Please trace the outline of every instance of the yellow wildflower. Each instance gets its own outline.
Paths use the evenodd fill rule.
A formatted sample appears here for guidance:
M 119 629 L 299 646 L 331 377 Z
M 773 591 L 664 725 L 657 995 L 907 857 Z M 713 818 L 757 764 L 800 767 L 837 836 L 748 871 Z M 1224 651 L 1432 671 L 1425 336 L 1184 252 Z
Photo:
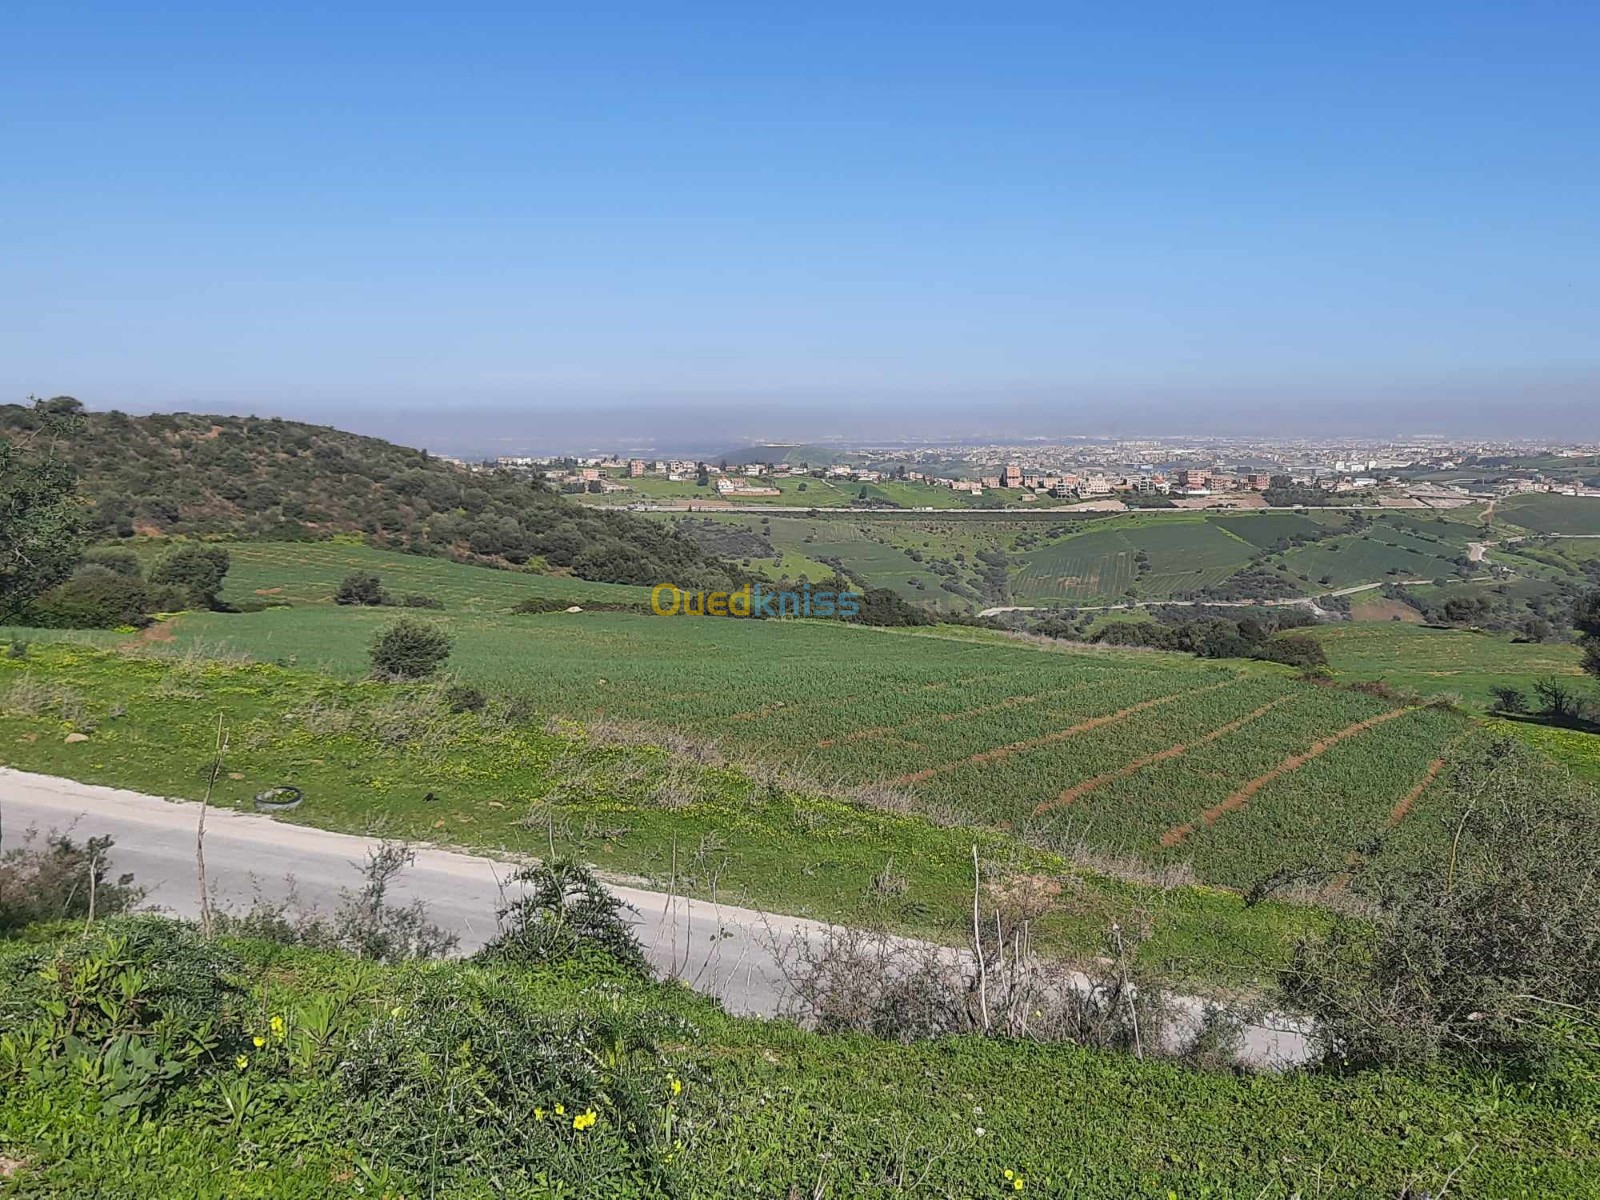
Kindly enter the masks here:
M 274 1037 L 281 1040 L 285 1037 L 286 1028 L 286 1024 L 283 1017 L 279 1016 L 275 1016 L 271 1018 L 270 1025 L 271 1032 Z
M 543 1121 L 546 1116 L 546 1111 L 541 1107 L 535 1107 L 534 1112 L 535 1121 Z
M 395 1006 L 390 1011 L 391 1018 L 399 1019 L 403 1014 L 403 1009 L 399 1006 Z
M 247 1056 L 241 1054 L 236 1057 L 236 1067 L 241 1071 L 246 1069 L 249 1064 L 249 1060 Z
M 554 1111 L 557 1116 L 561 1116 L 565 1115 L 565 1109 L 563 1104 L 557 1103 L 554 1107 Z
M 573 1130 L 581 1131 L 592 1127 L 597 1121 L 597 1113 L 591 1108 L 582 1113 L 575 1116 L 572 1121 Z
M 264 1047 L 266 1043 L 266 1039 L 259 1035 L 255 1035 L 252 1040 L 255 1048 L 260 1049 Z
M 673 1095 L 677 1096 L 681 1094 L 683 1089 L 683 1085 L 680 1079 L 676 1077 L 672 1077 L 670 1083 L 671 1090 Z

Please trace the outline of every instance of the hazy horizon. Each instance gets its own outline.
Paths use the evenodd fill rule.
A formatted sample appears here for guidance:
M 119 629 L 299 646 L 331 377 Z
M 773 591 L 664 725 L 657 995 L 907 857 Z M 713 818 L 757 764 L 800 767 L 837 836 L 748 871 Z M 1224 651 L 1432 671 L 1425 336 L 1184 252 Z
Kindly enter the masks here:
M 638 449 L 668 454 L 711 453 L 764 444 L 903 444 L 1091 438 L 1396 440 L 1442 438 L 1562 442 L 1600 441 L 1600 426 L 1582 380 L 1566 391 L 1530 399 L 1525 389 L 1519 403 L 1537 405 L 1537 412 L 1489 403 L 1463 408 L 1459 389 L 1364 397 L 1359 403 L 1331 394 L 1285 407 L 1269 389 L 1252 398 L 1184 396 L 1171 403 L 1132 394 L 1096 401 L 993 395 L 880 405 L 796 402 L 792 397 L 752 392 L 742 400 L 675 397 L 661 403 L 606 401 L 578 407 L 436 405 L 384 406 L 283 402 L 206 403 L 201 397 L 168 403 L 118 404 L 78 395 L 89 409 L 152 412 L 220 413 L 304 420 L 454 455 L 578 453 Z

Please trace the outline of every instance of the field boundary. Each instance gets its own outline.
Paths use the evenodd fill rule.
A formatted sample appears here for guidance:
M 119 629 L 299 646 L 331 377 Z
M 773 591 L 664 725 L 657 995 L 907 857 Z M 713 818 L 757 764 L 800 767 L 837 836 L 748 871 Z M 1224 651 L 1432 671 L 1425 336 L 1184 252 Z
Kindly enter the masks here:
M 913 786 L 952 770 L 969 765 L 982 765 L 1059 742 L 1074 736 L 1116 723 L 1145 711 L 1182 699 L 1206 694 L 1237 684 L 1240 680 L 1234 679 L 1202 689 L 1181 691 L 1139 702 L 1113 712 L 1087 719 L 1072 726 L 1034 738 L 1002 745 L 936 767 L 932 767 L 887 781 L 884 786 L 896 787 Z
M 1034 809 L 1034 816 L 1043 815 L 1057 807 L 1070 805 L 1079 799 L 1105 785 L 1130 776 L 1149 766 L 1173 759 L 1231 734 L 1270 712 L 1277 707 L 1298 697 L 1298 693 L 1292 693 L 1277 698 L 1209 732 L 1192 742 L 1174 744 L 1162 750 L 1131 761 L 1116 769 L 1091 778 L 1062 791 L 1055 800 L 1042 802 Z
M 874 726 L 818 741 L 815 745 L 820 749 L 867 739 L 882 738 L 904 731 L 918 725 L 976 717 L 1018 706 L 1027 703 L 1082 690 L 1092 685 L 1087 682 L 1062 688 L 1011 696 L 989 704 L 949 712 L 926 714 L 897 724 Z
M 1212 826 L 1225 815 L 1244 807 L 1254 795 L 1278 779 L 1294 772 L 1338 745 L 1379 725 L 1416 711 L 1416 707 L 1408 706 L 1391 710 L 1357 722 L 1315 742 L 1302 753 L 1291 755 L 1269 771 L 1247 782 L 1222 801 L 1203 812 L 1197 820 L 1205 826 Z M 1181 844 L 1200 827 L 1191 822 L 1172 827 L 1162 835 L 1159 844 L 1163 850 Z

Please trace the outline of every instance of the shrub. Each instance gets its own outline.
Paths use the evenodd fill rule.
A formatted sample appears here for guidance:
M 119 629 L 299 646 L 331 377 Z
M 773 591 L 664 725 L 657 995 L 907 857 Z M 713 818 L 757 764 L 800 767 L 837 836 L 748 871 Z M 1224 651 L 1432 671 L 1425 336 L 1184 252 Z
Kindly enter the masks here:
M 92 837 L 83 845 L 52 833 L 42 847 L 33 847 L 31 835 L 21 845 L 0 853 L 0 934 L 38 922 L 87 917 L 92 896 L 96 914 L 108 916 L 126 911 L 142 898 L 143 891 L 132 886 L 133 876 L 126 873 L 113 879 L 109 874 L 109 851 L 114 843 L 110 837 Z
M 471 685 L 457 684 L 449 687 L 445 693 L 445 702 L 452 713 L 482 712 L 488 704 L 487 696 L 479 689 Z
M 659 1043 L 694 1044 L 699 1032 L 685 1020 L 651 1014 L 633 1015 L 599 1004 L 593 1016 L 550 1015 L 531 1010 L 516 993 L 483 971 L 421 974 L 410 1002 L 373 1021 L 340 1047 L 338 1081 L 352 1141 L 367 1157 L 429 1181 L 425 1194 L 600 1197 L 681 1195 L 659 1152 L 671 1146 L 665 1099 L 673 1091 Z
M 148 624 L 154 596 L 139 577 L 119 573 L 104 566 L 89 564 L 79 568 L 70 579 L 36 598 L 27 614 L 30 623 L 49 628 L 115 628 L 120 626 Z
M 445 607 L 444 602 L 435 597 L 424 594 L 406 593 L 389 602 L 401 607 L 437 610 L 443 610 Z
M 1322 644 L 1315 638 L 1304 635 L 1287 635 L 1268 640 L 1255 651 L 1255 658 L 1305 669 L 1327 666 L 1327 657 Z
M 1439 811 L 1450 836 L 1431 854 L 1404 837 L 1405 825 L 1376 852 L 1351 886 L 1378 907 L 1375 919 L 1340 918 L 1326 937 L 1301 944 L 1283 983 L 1290 1002 L 1316 1017 L 1326 1055 L 1349 1063 L 1422 1066 L 1445 1058 L 1533 1067 L 1559 1051 L 1593 1039 L 1600 1017 L 1600 913 L 1593 901 L 1600 886 L 1600 807 L 1592 793 L 1518 742 L 1502 739 L 1456 768 Z M 1573 1021 L 1591 1028 L 1573 1038 Z
M 401 872 L 417 860 L 415 851 L 396 842 L 384 842 L 375 850 L 367 851 L 367 864 L 361 868 L 361 890 L 340 889 L 338 907 L 330 918 L 315 911 L 301 911 L 293 893 L 284 904 L 257 903 L 243 913 L 218 913 L 217 930 L 234 936 L 258 938 L 288 946 L 308 946 L 321 950 L 335 950 L 375 962 L 392 963 L 441 958 L 456 948 L 458 937 L 429 920 L 427 906 L 420 899 L 402 907 L 388 903 L 389 889 Z
M 229 552 L 222 547 L 193 545 L 178 548 L 164 557 L 150 574 L 150 582 L 158 584 L 171 584 L 181 588 L 191 607 L 203 609 L 219 608 L 221 588 L 230 564 Z
M 137 554 L 130 550 L 114 547 L 103 547 L 89 549 L 84 555 L 83 563 L 106 568 L 118 574 L 134 578 L 142 578 L 143 570 L 141 562 Z
M 438 626 L 402 617 L 377 635 L 371 647 L 370 658 L 374 675 L 394 679 L 420 679 L 433 675 L 448 658 L 452 647 L 451 637 Z
M 860 597 L 858 614 L 852 619 L 859 624 L 890 627 L 931 625 L 936 623 L 936 618 L 923 608 L 904 600 L 890 588 L 867 589 Z
M 1490 688 L 1494 698 L 1491 710 L 1498 713 L 1519 714 L 1527 711 L 1527 697 L 1520 689 L 1507 685 L 1497 685 Z
M 335 596 L 335 603 L 341 605 L 370 606 L 381 606 L 385 600 L 380 580 L 377 575 L 369 572 L 357 572 L 348 575 L 341 581 Z
M 650 973 L 641 945 L 623 914 L 631 910 L 608 891 L 589 867 L 566 859 L 521 869 L 513 878 L 523 892 L 499 913 L 499 933 L 476 956 L 481 961 L 527 965 L 559 962 L 581 956 L 587 951 L 600 951 L 627 973 L 643 976 Z
M 234 1011 L 241 988 L 235 978 L 240 965 L 230 954 L 201 939 L 193 927 L 158 916 L 115 917 L 52 952 L 12 958 L 0 974 L 0 1077 L 28 1077 L 35 1085 L 79 1084 L 102 1115 L 119 1116 L 151 1108 L 241 1038 Z

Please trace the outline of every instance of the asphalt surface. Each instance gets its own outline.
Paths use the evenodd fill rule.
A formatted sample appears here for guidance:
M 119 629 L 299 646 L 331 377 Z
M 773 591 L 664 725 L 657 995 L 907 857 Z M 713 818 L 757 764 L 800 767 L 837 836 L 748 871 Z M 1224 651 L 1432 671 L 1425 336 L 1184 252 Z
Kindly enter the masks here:
M 127 872 L 147 891 L 146 906 L 191 918 L 200 912 L 196 865 L 197 804 L 0 767 L 0 846 L 18 846 L 30 835 L 110 836 L 112 874 Z M 783 1014 L 789 994 L 784 967 L 801 942 L 826 939 L 830 928 L 819 922 L 615 885 L 607 886 L 635 912 L 638 935 L 659 974 L 680 978 L 735 1013 L 768 1016 Z M 283 822 L 266 815 L 213 808 L 206 813 L 205 861 L 208 885 L 214 908 L 243 910 L 259 899 L 277 903 L 293 896 L 300 906 L 331 913 L 344 890 L 360 887 L 359 867 L 380 840 Z M 517 863 L 416 844 L 414 861 L 390 892 L 394 902 L 425 901 L 430 919 L 460 937 L 460 951 L 467 954 L 492 937 Z M 1253 1066 L 1282 1067 L 1305 1061 L 1307 1048 L 1304 1023 L 1288 1018 L 1268 1018 L 1245 1029 L 1240 1058 Z M 1200 999 L 1178 997 L 1179 1026 L 1197 1024 L 1205 1006 Z

